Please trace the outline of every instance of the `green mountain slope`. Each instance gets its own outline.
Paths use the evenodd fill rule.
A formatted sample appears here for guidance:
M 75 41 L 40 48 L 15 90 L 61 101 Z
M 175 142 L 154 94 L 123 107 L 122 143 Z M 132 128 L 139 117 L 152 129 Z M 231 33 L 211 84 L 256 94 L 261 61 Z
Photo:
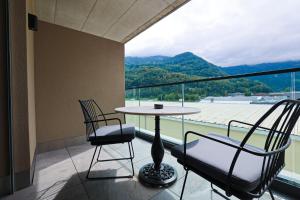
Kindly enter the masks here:
M 220 69 L 221 68 L 208 62 L 201 58 L 191 53 L 188 52 L 172 57 L 159 56 L 143 58 L 134 57 L 126 58 L 126 68 L 125 72 L 126 82 L 126 88 L 129 88 L 141 86 L 175 82 L 199 79 L 206 77 L 212 77 L 228 75 Z M 185 87 L 185 99 L 193 101 L 198 100 L 202 97 L 211 96 L 225 96 L 229 94 L 238 92 L 248 95 L 252 93 L 267 92 L 271 91 L 269 87 L 260 82 L 246 79 L 237 79 L 233 80 L 228 80 L 198 83 L 186 84 Z M 169 86 L 141 89 L 141 98 L 152 98 L 164 100 L 177 100 L 181 98 L 181 85 L 177 85 L 175 86 Z M 127 97 L 129 98 L 134 94 L 128 92 Z
M 294 68 L 300 68 L 300 61 L 285 61 L 287 62 L 266 63 L 254 65 L 243 65 L 230 67 L 226 67 L 222 68 L 223 71 L 231 75 L 250 73 L 276 70 Z M 290 72 L 285 74 L 281 74 L 262 76 L 252 77 L 248 79 L 252 80 L 256 80 L 262 82 L 271 87 L 273 91 L 278 92 L 284 91 L 288 91 L 290 90 L 291 82 L 291 76 Z M 297 72 L 295 77 L 297 83 L 300 83 L 300 72 Z M 300 85 L 296 83 L 296 90 L 299 91 L 300 89 Z
M 146 85 L 169 83 L 182 81 L 186 81 L 194 79 L 198 79 L 201 77 L 197 76 L 191 76 L 181 73 L 170 72 L 164 69 L 157 67 L 141 67 L 141 68 L 134 70 L 126 70 L 125 74 L 126 80 L 126 87 L 132 87 Z
M 125 63 L 128 67 L 128 65 L 141 65 L 141 64 L 143 65 L 148 64 L 146 65 L 153 64 L 162 63 L 165 59 L 169 59 L 171 57 L 165 56 L 157 56 L 141 57 L 133 57 L 129 56 L 125 58 Z
M 190 52 L 186 52 L 172 57 L 160 56 L 144 57 L 138 58 L 140 57 L 126 57 L 125 61 L 125 65 L 127 70 L 135 70 L 139 68 L 148 67 L 158 67 L 169 71 L 170 72 L 176 72 L 185 74 L 189 75 L 193 75 L 207 77 L 211 77 L 227 75 L 219 67 L 197 56 Z

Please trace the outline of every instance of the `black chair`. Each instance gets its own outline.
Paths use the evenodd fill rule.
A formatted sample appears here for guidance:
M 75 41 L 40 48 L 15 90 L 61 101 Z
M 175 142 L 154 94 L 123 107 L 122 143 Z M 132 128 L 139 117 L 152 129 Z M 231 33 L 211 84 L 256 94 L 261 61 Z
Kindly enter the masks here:
M 135 137 L 135 126 L 127 124 L 122 124 L 121 119 L 115 117 L 113 118 L 107 118 L 108 115 L 118 114 L 116 113 L 110 113 L 104 114 L 100 108 L 94 100 L 90 99 L 91 100 L 78 100 L 81 106 L 85 121 L 84 121 L 86 128 L 86 135 L 87 141 L 91 142 L 91 145 L 95 146 L 95 150 L 87 173 L 86 178 L 89 179 L 102 179 L 125 178 L 132 178 L 134 175 L 134 169 L 133 164 L 134 152 L 133 148 L 132 141 Z M 122 160 L 130 160 L 132 169 L 132 175 L 125 176 L 107 177 L 89 177 L 90 173 L 98 147 L 100 147 L 96 163 L 99 162 L 113 161 Z M 120 143 L 128 143 L 129 153 L 130 157 L 124 158 L 107 159 L 103 160 L 99 159 L 101 151 L 103 145 L 117 144 Z M 119 123 L 116 125 L 108 125 L 108 121 L 115 121 Z M 125 114 L 124 116 L 124 122 L 125 120 Z M 105 124 L 101 126 L 101 123 Z
M 254 125 L 236 120 L 229 121 L 227 136 L 223 136 L 210 133 L 206 135 L 190 131 L 186 132 L 183 145 L 176 146 L 171 150 L 172 155 L 176 157 L 178 162 L 183 165 L 186 171 L 181 196 L 181 200 L 182 198 L 189 169 L 211 182 L 212 191 L 216 192 L 226 199 L 232 195 L 242 199 L 247 199 L 258 198 L 262 196 L 267 189 L 274 200 L 270 185 L 284 166 L 284 155 L 285 151 L 289 146 L 291 142 L 290 135 L 300 115 L 300 100 L 284 100 L 277 103 L 270 108 Z M 241 142 L 237 140 L 230 138 L 230 127 L 232 123 L 240 123 L 251 127 Z M 264 147 L 258 148 L 247 143 L 256 130 L 264 130 L 269 133 L 265 136 Z M 262 127 L 262 123 L 271 116 L 273 117 L 276 115 L 270 128 Z M 187 139 L 189 135 L 201 136 L 201 139 L 187 143 Z M 217 186 L 225 191 L 226 196 L 215 189 L 213 185 Z

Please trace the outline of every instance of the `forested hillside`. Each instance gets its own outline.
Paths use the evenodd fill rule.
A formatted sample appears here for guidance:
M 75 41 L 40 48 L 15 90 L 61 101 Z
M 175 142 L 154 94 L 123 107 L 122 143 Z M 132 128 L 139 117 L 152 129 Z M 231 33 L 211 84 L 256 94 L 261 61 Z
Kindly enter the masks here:
M 182 81 L 199 79 L 209 77 L 224 76 L 228 74 L 219 67 L 187 51 L 186 53 L 180 54 L 173 57 L 162 56 L 144 57 L 126 57 L 125 64 L 126 68 L 126 88 L 165 83 L 170 83 Z M 228 80 L 187 84 L 185 86 L 185 99 L 193 101 L 198 100 L 202 97 L 211 96 L 225 96 L 231 93 L 243 93 L 246 95 L 250 95 L 254 93 L 271 92 L 271 88 L 261 82 L 245 79 L 234 79 L 232 80 Z M 141 98 L 148 98 L 166 100 L 177 100 L 181 98 L 181 85 L 175 86 L 168 86 L 153 88 L 141 89 Z M 132 95 L 129 91 L 128 93 L 128 99 Z
M 250 73 L 276 70 L 294 68 L 300 68 L 300 61 L 286 61 L 288 62 L 266 63 L 254 65 L 244 65 L 229 67 L 222 67 L 223 71 L 227 73 L 232 75 Z M 288 91 L 290 90 L 291 80 L 291 74 L 289 73 L 287 74 L 278 74 L 274 75 L 260 76 L 250 78 L 248 79 L 255 80 L 256 80 L 264 83 L 270 87 L 274 92 Z M 299 86 L 300 82 L 300 72 L 299 72 L 297 73 L 296 74 L 296 82 L 299 83 L 295 85 L 297 86 L 297 90 L 300 90 Z

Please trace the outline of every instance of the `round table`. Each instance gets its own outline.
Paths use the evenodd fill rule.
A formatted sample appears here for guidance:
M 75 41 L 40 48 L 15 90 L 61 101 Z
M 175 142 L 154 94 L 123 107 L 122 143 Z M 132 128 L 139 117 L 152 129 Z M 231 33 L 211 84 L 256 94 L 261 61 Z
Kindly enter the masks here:
M 190 107 L 172 106 L 164 106 L 163 109 L 154 109 L 154 106 L 138 106 L 136 107 L 124 107 L 116 108 L 115 111 L 126 114 L 137 115 L 146 115 L 155 116 L 155 136 L 152 145 L 151 149 L 151 153 L 153 161 L 153 163 L 149 163 L 145 165 L 140 169 L 139 174 L 139 180 L 144 183 L 148 185 L 155 186 L 168 186 L 172 184 L 176 181 L 177 177 L 177 173 L 175 169 L 171 166 L 167 164 L 162 162 L 164 154 L 164 147 L 162 141 L 160 137 L 160 116 L 183 115 L 200 113 L 200 109 Z

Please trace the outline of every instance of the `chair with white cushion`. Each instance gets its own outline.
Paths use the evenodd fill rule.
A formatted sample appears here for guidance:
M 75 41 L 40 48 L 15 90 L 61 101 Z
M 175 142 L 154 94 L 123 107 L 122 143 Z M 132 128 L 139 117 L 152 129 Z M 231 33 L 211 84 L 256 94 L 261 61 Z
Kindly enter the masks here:
M 227 136 L 222 136 L 218 134 L 210 133 L 206 135 L 190 131 L 186 132 L 185 137 L 184 144 L 175 147 L 171 150 L 172 155 L 176 157 L 178 162 L 184 166 L 186 173 L 181 194 L 181 200 L 182 198 L 189 169 L 190 170 L 201 176 L 210 182 L 213 190 L 225 198 L 229 197 L 233 195 L 241 199 L 247 199 L 258 198 L 262 196 L 267 189 L 274 200 L 270 186 L 279 173 L 285 167 L 284 158 L 285 151 L 291 143 L 290 135 L 300 115 L 300 100 L 283 100 L 274 105 L 254 124 L 247 123 L 235 120 L 229 121 Z M 230 127 L 232 123 L 239 123 L 245 125 L 250 126 L 249 130 L 242 141 L 230 138 Z M 259 130 L 263 130 L 267 133 L 263 142 L 263 147 L 254 146 L 249 144 L 249 139 Z M 190 142 L 186 142 L 189 135 L 195 135 L 200 137 L 201 139 Z M 262 123 L 269 119 L 272 122 L 270 128 L 262 127 Z M 226 196 L 213 188 L 213 184 L 226 191 Z
M 132 144 L 132 141 L 135 137 L 135 126 L 130 124 L 123 124 L 121 120 L 117 117 L 109 118 L 107 117 L 118 113 L 110 113 L 104 114 L 101 109 L 94 100 L 90 99 L 88 100 L 79 100 L 85 120 L 84 123 L 86 127 L 86 138 L 95 148 L 91 162 L 86 176 L 87 179 L 101 179 L 124 178 L 130 178 L 134 176 L 134 169 L 133 164 L 134 152 Z M 130 160 L 132 169 L 132 175 L 125 176 L 107 177 L 89 177 L 90 173 L 98 147 L 100 147 L 99 150 L 96 162 L 102 162 L 122 160 Z M 100 156 L 101 150 L 103 145 L 117 144 L 120 143 L 128 143 L 129 154 L 130 156 L 126 158 L 120 158 L 100 160 Z M 118 125 L 107 125 L 111 121 L 116 121 Z M 124 120 L 125 122 L 125 115 Z

